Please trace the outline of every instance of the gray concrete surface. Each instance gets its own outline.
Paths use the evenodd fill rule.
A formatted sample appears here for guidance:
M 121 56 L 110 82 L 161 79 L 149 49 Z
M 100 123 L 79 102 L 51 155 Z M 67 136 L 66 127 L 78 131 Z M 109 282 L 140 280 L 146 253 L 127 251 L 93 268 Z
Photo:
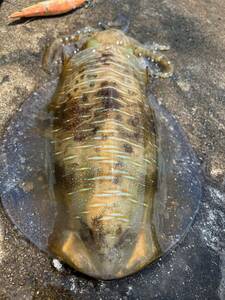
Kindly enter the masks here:
M 194 300 L 192 299 L 207 300 L 225 300 L 225 249 L 224 245 L 225 235 L 224 221 L 225 217 L 225 153 L 225 25 L 224 21 L 225 11 L 225 4 L 223 0 L 195 0 L 183 1 L 167 0 L 113 1 L 101 0 L 92 8 L 82 8 L 64 16 L 54 18 L 36 19 L 26 22 L 9 23 L 7 16 L 12 12 L 34 2 L 26 0 L 16 1 L 2 1 L 0 9 L 0 127 L 3 134 L 5 123 L 16 111 L 30 93 L 48 79 L 40 64 L 42 49 L 48 40 L 61 34 L 70 33 L 87 25 L 95 26 L 99 21 L 113 19 L 121 11 L 130 16 L 129 34 L 142 42 L 155 42 L 171 45 L 168 55 L 175 64 L 175 75 L 168 81 L 155 80 L 152 86 L 152 92 L 180 122 L 201 161 L 205 179 L 204 198 L 194 225 L 185 239 L 175 250 L 155 264 L 135 275 L 121 280 L 109 282 L 96 281 L 82 276 L 65 267 L 58 271 L 53 267 L 50 259 L 27 241 L 12 224 L 1 208 L 0 213 L 0 299 L 124 299 Z

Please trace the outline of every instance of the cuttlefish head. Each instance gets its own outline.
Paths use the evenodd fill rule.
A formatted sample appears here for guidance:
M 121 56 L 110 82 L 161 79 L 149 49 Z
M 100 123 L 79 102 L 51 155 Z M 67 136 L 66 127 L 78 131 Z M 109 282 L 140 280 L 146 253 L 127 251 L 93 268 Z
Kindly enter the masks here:
M 85 45 L 85 48 L 93 48 L 106 47 L 115 46 L 120 47 L 126 49 L 128 53 L 133 53 L 133 46 L 134 40 L 131 38 L 125 35 L 125 33 L 119 30 L 115 29 L 108 29 L 110 30 L 101 31 L 97 32 L 89 39 Z

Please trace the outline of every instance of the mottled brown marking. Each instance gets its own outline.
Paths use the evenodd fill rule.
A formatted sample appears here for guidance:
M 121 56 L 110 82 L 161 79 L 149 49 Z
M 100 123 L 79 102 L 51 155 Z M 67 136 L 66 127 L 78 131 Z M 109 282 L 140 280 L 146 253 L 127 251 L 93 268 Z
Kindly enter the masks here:
M 118 109 L 122 107 L 122 105 L 117 101 L 116 101 L 120 96 L 119 92 L 114 88 L 110 87 L 104 87 L 100 89 L 99 89 L 96 95 L 97 97 L 101 97 L 103 102 L 104 108 L 107 109 Z
M 120 178 L 119 176 L 115 176 L 112 181 L 114 184 L 119 184 Z
M 68 93 L 67 96 L 68 100 L 72 100 L 73 99 L 73 95 L 70 93 Z
M 73 173 L 66 174 L 64 167 L 60 166 L 58 163 L 55 163 L 55 176 L 56 180 L 60 180 L 63 188 L 67 191 L 72 193 L 74 185 L 79 181 L 79 178 L 76 178 L 74 171 Z M 75 163 L 74 163 L 74 168 L 77 168 L 75 167 L 79 165 Z M 71 165 L 71 169 L 73 168 Z
M 91 129 L 93 130 L 83 132 L 79 129 L 84 129 L 82 126 L 80 127 L 75 131 L 74 136 L 74 141 L 79 141 L 79 142 L 83 141 L 88 138 L 95 136 L 96 133 L 99 128 L 99 126 L 95 126 Z M 86 129 L 88 128 L 84 128 Z M 104 138 L 106 138 L 105 136 Z
M 105 58 L 111 58 L 115 56 L 113 54 L 108 52 L 109 53 L 105 52 L 103 54 L 102 52 L 102 57 Z
M 110 53 L 102 53 L 102 55 L 99 60 L 103 65 L 110 65 L 110 63 L 111 59 L 114 55 Z
M 97 96 L 100 97 L 102 97 L 107 98 L 112 97 L 116 99 L 120 97 L 120 95 L 118 91 L 116 89 L 109 86 L 110 87 L 106 87 L 98 90 L 100 91 L 97 92 Z
M 135 132 L 133 136 L 136 141 L 139 142 L 144 139 L 144 132 L 142 131 L 139 131 Z
M 111 63 L 107 60 L 103 60 L 101 61 L 103 65 L 109 66 L 110 64 Z
M 123 119 L 122 116 L 120 115 L 122 114 L 116 114 L 115 118 L 117 121 L 121 121 L 122 123 Z
M 103 227 L 102 224 L 101 217 L 103 216 L 97 216 L 92 219 L 92 223 L 93 229 L 97 231 L 101 231 Z
M 109 84 L 109 82 L 108 81 L 104 81 L 99 85 L 102 87 L 108 86 Z
M 122 230 L 121 225 L 119 225 L 116 231 L 116 235 L 119 235 L 120 236 L 122 232 Z
M 106 99 L 108 98 L 104 98 L 103 100 L 103 104 L 105 109 L 117 109 L 121 108 L 122 105 L 114 99 L 110 98 Z
M 138 124 L 139 126 L 140 120 L 138 116 L 133 116 L 135 117 L 131 117 L 129 120 L 129 122 L 133 127 L 137 127 Z
M 86 132 L 84 133 L 85 132 L 76 131 L 74 135 L 74 141 L 78 141 L 79 142 L 83 141 L 88 138 L 88 134 Z
M 144 138 L 144 134 L 142 130 L 138 129 L 136 129 L 134 133 L 131 133 L 127 131 L 123 130 L 120 131 L 120 135 L 122 139 L 123 138 L 134 142 L 138 144 L 140 144 L 138 143 L 142 141 L 140 140 Z
M 102 134 L 102 140 L 107 140 L 108 138 L 108 136 L 104 134 L 103 136 Z
M 82 121 L 81 115 L 88 114 L 90 110 L 90 108 L 88 108 L 82 107 L 78 105 L 78 102 L 74 102 L 76 103 L 70 103 L 71 109 L 70 109 L 63 113 L 63 114 L 61 117 L 62 127 L 67 130 L 75 129 L 75 128 L 79 126 Z M 70 122 L 66 122 L 67 120 L 71 120 Z M 62 121 L 63 119 L 64 121 L 63 123 Z
M 95 126 L 92 131 L 93 134 L 97 134 L 95 133 L 99 130 L 99 126 Z
M 124 146 L 125 152 L 130 153 L 134 152 L 133 151 L 133 147 L 129 144 L 124 144 Z
M 83 94 L 81 98 L 81 101 L 85 103 L 88 102 L 88 96 L 85 94 Z
M 81 73 L 84 73 L 86 69 L 86 64 L 85 63 L 81 63 L 79 66 L 79 71 L 77 72 Z
M 98 76 L 97 74 L 88 74 L 87 77 L 88 80 L 96 79 Z
M 95 85 L 95 82 L 93 81 L 92 82 L 91 81 L 89 85 L 92 89 Z
M 123 168 L 124 167 L 124 163 L 121 161 L 119 161 L 115 163 L 115 168 Z

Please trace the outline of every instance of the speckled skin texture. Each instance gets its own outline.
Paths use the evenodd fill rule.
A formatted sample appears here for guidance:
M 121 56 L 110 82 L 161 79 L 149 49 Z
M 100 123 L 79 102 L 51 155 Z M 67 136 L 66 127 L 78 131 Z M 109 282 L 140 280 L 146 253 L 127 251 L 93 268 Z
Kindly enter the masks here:
M 202 162 L 202 166 L 207 176 L 204 200 L 193 228 L 182 243 L 169 255 L 156 264 L 131 277 L 117 281 L 107 282 L 95 281 L 79 276 L 66 269 L 59 272 L 51 266 L 49 258 L 26 240 L 12 225 L 1 211 L 0 251 L 1 257 L 0 295 L 2 299 L 113 299 L 148 299 L 169 300 L 180 299 L 221 300 L 225 297 L 224 250 L 223 223 L 224 217 L 224 124 L 225 115 L 224 111 L 225 77 L 224 52 L 225 48 L 224 29 L 224 2 L 220 0 L 214 1 L 151 1 L 151 5 L 146 1 L 99 1 L 94 9 L 82 9 L 63 17 L 35 20 L 27 24 L 23 23 L 8 27 L 7 15 L 17 8 L 26 6 L 34 2 L 23 0 L 19 1 L 2 2 L 0 14 L 1 55 L 0 60 L 1 92 L 1 125 L 3 130 L 6 121 L 16 110 L 28 95 L 48 78 L 40 66 L 42 47 L 50 37 L 72 32 L 87 25 L 95 26 L 98 21 L 104 19 L 111 20 L 122 10 L 131 16 L 130 35 L 143 42 L 154 41 L 171 45 L 170 57 L 175 63 L 176 70 L 173 78 L 165 82 L 156 81 L 152 83 L 152 92 L 176 117 L 184 129 Z
M 85 42 L 81 51 L 65 61 L 58 87 L 52 101 L 49 106 L 49 111 L 53 119 L 53 140 L 55 155 L 55 198 L 59 203 L 58 215 L 53 233 L 50 238 L 50 250 L 61 259 L 67 262 L 76 269 L 92 276 L 107 279 L 122 277 L 135 272 L 153 260 L 159 255 L 160 251 L 157 247 L 157 240 L 152 231 L 152 216 L 153 202 L 157 181 L 157 151 L 153 112 L 148 105 L 146 93 L 146 84 L 148 77 L 145 65 L 141 64 L 142 58 L 134 55 L 135 42 L 127 37 L 122 31 L 112 29 L 93 33 Z

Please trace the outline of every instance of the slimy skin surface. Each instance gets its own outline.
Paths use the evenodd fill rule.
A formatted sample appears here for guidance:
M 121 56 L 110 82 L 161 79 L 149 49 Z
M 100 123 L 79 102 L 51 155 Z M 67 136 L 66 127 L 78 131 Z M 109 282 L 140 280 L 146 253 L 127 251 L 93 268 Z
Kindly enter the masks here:
M 173 74 L 173 67 L 166 57 L 143 45 L 118 30 L 112 29 L 101 31 L 88 28 L 69 36 L 55 40 L 46 50 L 43 59 L 45 69 L 49 70 L 58 57 L 62 57 L 61 70 L 58 78 L 45 84 L 25 101 L 16 115 L 9 122 L 0 151 L 0 192 L 3 206 L 13 222 L 25 236 L 41 249 L 71 266 L 74 270 L 79 271 L 92 277 L 106 280 L 125 277 L 140 270 L 170 250 L 186 233 L 192 223 L 202 197 L 201 178 L 199 163 L 180 126 L 174 118 L 151 94 L 151 83 L 153 76 L 161 80 Z M 166 47 L 157 45 L 158 50 L 166 50 Z
M 85 42 L 82 51 L 68 59 L 63 65 L 60 81 L 57 91 L 48 109 L 53 119 L 52 131 L 54 148 L 55 179 L 54 194 L 59 207 L 58 214 L 54 230 L 49 240 L 49 249 L 56 255 L 79 271 L 95 277 L 107 279 L 122 277 L 134 273 L 159 256 L 160 251 L 152 222 L 152 216 L 153 204 L 157 181 L 157 154 L 156 135 L 154 121 L 154 114 L 147 102 L 146 91 L 146 85 L 148 73 L 138 57 L 134 54 L 135 50 L 135 43 L 117 29 L 95 33 Z

